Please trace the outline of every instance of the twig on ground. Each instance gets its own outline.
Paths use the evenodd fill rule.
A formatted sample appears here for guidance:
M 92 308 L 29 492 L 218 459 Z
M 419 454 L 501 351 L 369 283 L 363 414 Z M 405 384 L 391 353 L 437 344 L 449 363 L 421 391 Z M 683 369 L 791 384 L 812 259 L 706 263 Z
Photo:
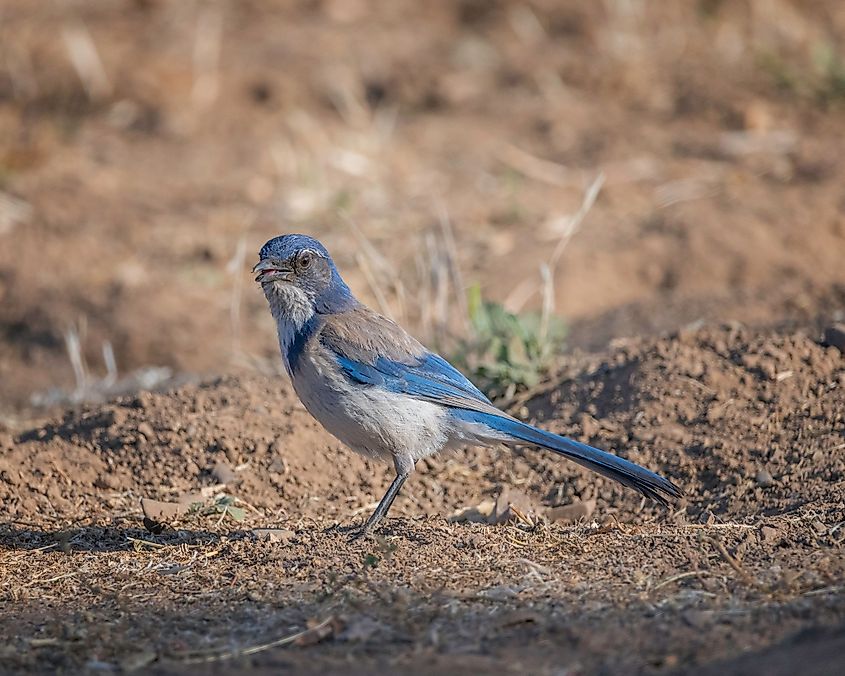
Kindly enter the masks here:
M 678 581 L 692 577 L 703 577 L 711 574 L 709 572 L 701 570 L 694 570 L 670 576 L 661 581 L 647 590 L 648 592 L 652 592 L 663 587 Z
M 207 663 L 256 654 L 272 648 L 288 645 L 307 638 L 323 635 L 324 630 L 334 621 L 334 616 L 329 617 L 310 628 L 301 631 L 266 643 L 254 645 L 243 649 L 219 650 L 212 650 L 205 654 L 200 651 L 184 653 L 172 653 L 168 655 L 186 664 L 192 664 Z
M 147 540 L 138 538 L 134 538 L 130 536 L 127 536 L 127 540 L 142 546 L 147 546 L 153 548 L 162 548 L 166 547 L 166 545 L 159 543 L 152 542 Z
M 725 547 L 717 538 L 705 536 L 701 539 L 713 546 L 720 555 L 739 576 L 743 581 L 752 586 L 757 586 L 758 584 L 742 567 L 735 557 L 730 554 Z
M 38 585 L 43 584 L 47 584 L 51 583 L 77 575 L 77 571 L 73 571 L 71 572 L 45 579 L 38 579 L 32 580 L 25 584 L 21 585 L 21 588 L 27 588 Z
M 845 591 L 845 585 L 839 585 L 835 586 L 831 586 L 822 588 L 814 589 L 803 592 L 802 596 L 814 596 L 828 594 L 834 594 L 839 593 Z

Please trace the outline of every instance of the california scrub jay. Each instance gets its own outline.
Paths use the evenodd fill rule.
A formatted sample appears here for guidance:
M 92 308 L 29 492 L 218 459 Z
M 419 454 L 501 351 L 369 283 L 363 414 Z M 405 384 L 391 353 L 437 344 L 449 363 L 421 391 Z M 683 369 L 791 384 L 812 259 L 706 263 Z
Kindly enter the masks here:
M 367 308 L 356 299 L 340 275 L 328 251 L 319 241 L 305 235 L 291 234 L 270 239 L 259 251 L 260 262 L 253 268 L 276 322 L 282 358 L 295 390 L 307 410 L 333 435 L 359 454 L 394 462 L 397 476 L 358 535 L 368 534 L 387 512 L 418 460 L 448 448 L 464 445 L 529 444 L 544 447 L 635 490 L 666 506 L 666 496 L 678 498 L 682 492 L 670 481 L 624 459 L 524 423 L 497 409 L 481 391 L 438 354 L 432 353 L 392 321 Z

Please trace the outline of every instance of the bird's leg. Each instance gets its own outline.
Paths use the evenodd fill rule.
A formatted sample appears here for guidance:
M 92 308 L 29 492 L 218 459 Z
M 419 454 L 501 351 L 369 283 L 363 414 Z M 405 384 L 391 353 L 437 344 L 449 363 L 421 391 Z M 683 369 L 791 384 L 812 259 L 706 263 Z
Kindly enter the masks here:
M 353 533 L 351 539 L 356 539 L 368 535 L 380 521 L 388 512 L 401 488 L 414 469 L 414 461 L 410 458 L 405 456 L 401 457 L 395 456 L 394 459 L 397 475 L 391 483 L 378 505 L 362 527 Z
M 374 511 L 360 530 L 356 533 L 356 537 L 360 537 L 369 533 L 387 513 L 395 498 L 408 476 L 408 475 L 397 474 L 387 490 L 385 494 Z

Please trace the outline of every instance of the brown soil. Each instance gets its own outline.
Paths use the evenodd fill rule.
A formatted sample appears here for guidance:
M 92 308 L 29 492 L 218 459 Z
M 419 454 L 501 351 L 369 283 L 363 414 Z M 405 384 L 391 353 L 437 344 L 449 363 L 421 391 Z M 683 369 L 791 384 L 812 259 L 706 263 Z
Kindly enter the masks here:
M 345 0 L 190 3 L 149 0 L 41 2 L 4 0 L 0 13 L 0 672 L 145 670 L 156 673 L 304 672 L 519 673 L 842 673 L 845 669 L 845 358 L 817 342 L 822 326 L 845 318 L 843 55 L 845 14 L 836 0 L 674 3 Z M 346 528 L 361 521 L 390 480 L 390 470 L 355 457 L 320 429 L 293 397 L 278 370 L 277 346 L 264 301 L 246 275 L 259 244 L 280 232 L 305 231 L 325 241 L 358 296 L 387 311 L 428 341 L 448 347 L 459 324 L 458 284 L 480 283 L 485 295 L 513 309 L 541 306 L 541 272 L 599 170 L 606 182 L 552 274 L 556 311 L 569 323 L 568 353 L 547 383 L 506 403 L 516 415 L 624 455 L 677 480 L 688 496 L 670 513 L 568 463 L 535 451 L 471 450 L 420 464 L 377 541 L 348 544 Z M 142 521 L 141 498 L 159 500 L 179 515 L 147 530 Z M 80 341 L 83 381 L 76 380 L 65 341 L 74 331 Z M 224 658 L 307 629 L 305 637 L 246 656 Z M 113 347 L 119 381 L 104 382 L 103 343 Z M 170 392 L 144 392 L 158 378 Z
M 392 293 L 397 280 L 411 291 L 425 286 L 419 276 L 438 256 L 430 250 L 442 207 L 449 215 L 465 282 L 481 282 L 487 296 L 517 306 L 539 307 L 540 267 L 561 235 L 563 218 L 579 209 L 585 186 L 602 170 L 607 179 L 580 232 L 572 239 L 555 271 L 557 310 L 572 326 L 570 345 L 601 350 L 614 336 L 655 334 L 701 318 L 765 326 L 802 325 L 835 315 L 845 307 L 842 141 L 845 131 L 835 82 L 818 71 L 818 49 L 843 43 L 845 18 L 838 1 L 780 2 L 759 12 L 737 2 L 646 3 L 626 14 L 621 3 L 438 2 L 424 10 L 414 2 L 369 3 L 357 0 L 220 2 L 221 11 L 161 0 L 49 3 L 5 0 L 0 26 L 0 192 L 22 203 L 0 218 L 0 413 L 20 411 L 34 391 L 74 385 L 62 335 L 69 326 L 82 324 L 82 348 L 94 374 L 102 374 L 102 341 L 111 342 L 120 372 L 153 365 L 213 374 L 245 352 L 273 359 L 274 339 L 260 294 L 238 287 L 262 242 L 283 231 L 305 230 L 325 240 L 358 294 L 375 303 L 350 219 L 385 258 L 369 262 L 394 314 L 422 334 L 430 325 L 412 291 L 401 304 Z M 109 86 L 88 95 L 64 45 L 86 29 L 104 65 Z M 197 43 L 214 45 L 220 25 L 218 68 L 196 66 Z M 231 320 L 231 306 L 239 297 L 239 321 Z
M 125 668 L 146 660 L 157 674 L 183 671 L 187 660 L 260 645 L 331 618 L 321 637 L 239 658 L 241 667 L 267 673 L 284 665 L 308 672 L 405 667 L 412 671 L 613 671 L 631 673 L 697 668 L 727 659 L 736 673 L 749 673 L 739 654 L 783 643 L 784 659 L 807 660 L 803 646 L 810 641 L 819 674 L 842 669 L 841 626 L 845 619 L 845 360 L 836 348 L 821 346 L 803 334 L 757 334 L 738 328 L 705 328 L 657 340 L 633 341 L 598 356 L 571 358 L 561 377 L 521 405 L 522 413 L 554 429 L 616 451 L 674 478 L 688 493 L 684 503 L 668 513 L 600 478 L 545 453 L 470 450 L 421 463 L 377 541 L 348 543 L 345 528 L 360 521 L 389 482 L 390 469 L 354 456 L 321 430 L 279 381 L 248 374 L 190 386 L 165 394 L 144 394 L 62 417 L 3 440 L 0 498 L 11 520 L 2 530 L 3 655 L 9 668 L 76 669 L 101 662 Z M 183 515 L 157 536 L 140 526 L 139 497 L 176 501 L 185 494 L 203 495 L 223 492 L 246 508 L 243 521 L 201 511 Z M 499 524 L 449 521 L 444 517 L 507 491 L 524 516 Z M 551 520 L 562 505 L 584 508 L 577 524 Z M 254 534 L 257 528 L 284 529 L 275 543 Z M 223 487 L 212 476 L 225 466 L 234 473 Z M 222 674 L 232 668 L 228 660 L 211 662 Z

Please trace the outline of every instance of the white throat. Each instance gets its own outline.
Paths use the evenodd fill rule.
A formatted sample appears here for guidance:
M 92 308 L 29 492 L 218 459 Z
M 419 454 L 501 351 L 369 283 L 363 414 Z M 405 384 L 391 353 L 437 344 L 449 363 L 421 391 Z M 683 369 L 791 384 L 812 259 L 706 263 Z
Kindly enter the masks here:
M 264 285 L 263 290 L 268 301 L 271 313 L 276 322 L 280 348 L 286 368 L 290 371 L 290 366 L 287 359 L 288 351 L 297 333 L 314 315 L 313 303 L 310 297 L 302 290 L 286 283 L 275 282 Z

